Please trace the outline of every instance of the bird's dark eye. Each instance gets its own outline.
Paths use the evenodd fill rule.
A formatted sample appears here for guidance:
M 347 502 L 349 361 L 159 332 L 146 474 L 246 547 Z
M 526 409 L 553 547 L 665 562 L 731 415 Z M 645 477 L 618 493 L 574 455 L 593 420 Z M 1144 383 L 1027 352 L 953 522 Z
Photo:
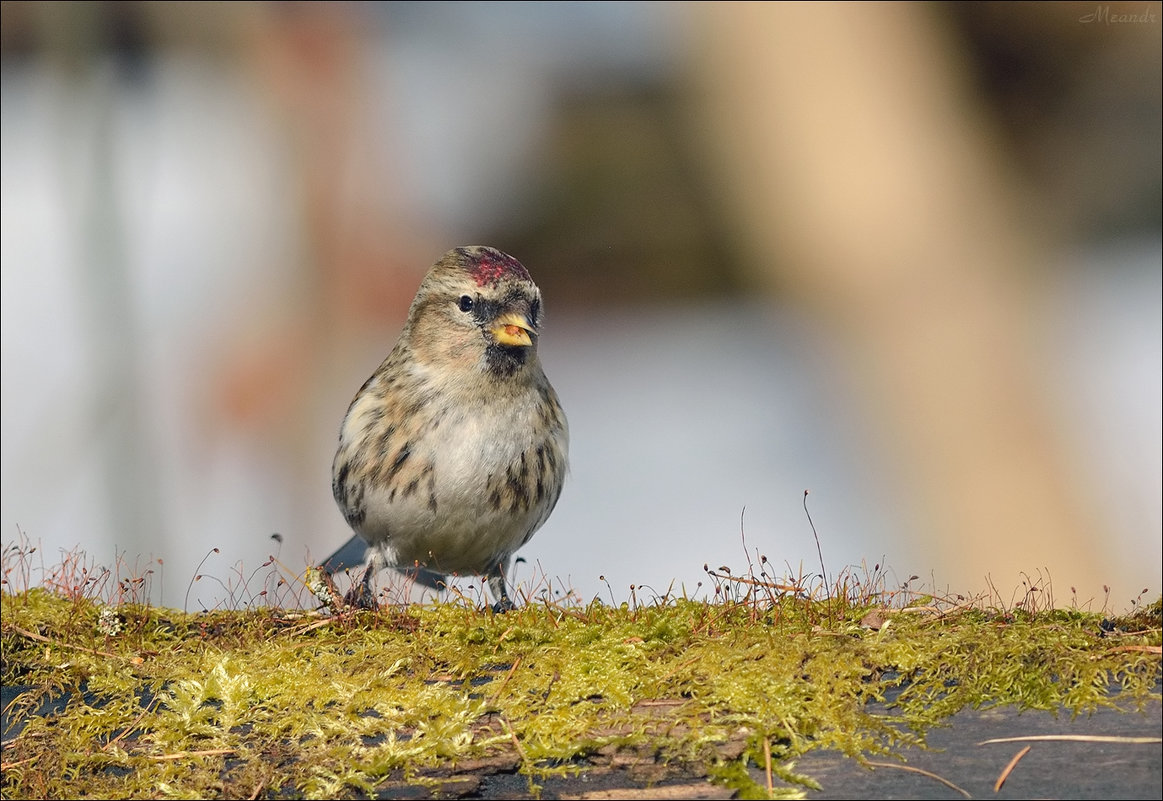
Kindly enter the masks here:
M 474 301 L 472 297 L 467 295 L 462 295 L 459 300 L 458 306 L 461 311 L 466 313 L 472 310 L 474 306 Z

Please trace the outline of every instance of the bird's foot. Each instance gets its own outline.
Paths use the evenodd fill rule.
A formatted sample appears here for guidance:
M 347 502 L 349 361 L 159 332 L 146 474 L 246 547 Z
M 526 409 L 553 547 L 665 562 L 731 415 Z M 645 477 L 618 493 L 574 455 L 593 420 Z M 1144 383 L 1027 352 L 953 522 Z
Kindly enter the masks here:
M 373 592 L 362 584 L 358 584 L 352 586 L 343 597 L 344 603 L 348 608 L 364 609 L 372 611 L 378 611 L 379 605 Z
M 369 565 L 365 570 L 362 580 L 352 585 L 344 596 L 344 603 L 346 607 L 376 611 L 380 608 L 376 599 L 376 595 L 371 585 L 371 580 L 375 571 L 373 566 Z
M 517 608 L 515 604 L 505 595 L 503 598 L 492 605 L 491 609 L 493 613 L 500 614 L 516 610 Z

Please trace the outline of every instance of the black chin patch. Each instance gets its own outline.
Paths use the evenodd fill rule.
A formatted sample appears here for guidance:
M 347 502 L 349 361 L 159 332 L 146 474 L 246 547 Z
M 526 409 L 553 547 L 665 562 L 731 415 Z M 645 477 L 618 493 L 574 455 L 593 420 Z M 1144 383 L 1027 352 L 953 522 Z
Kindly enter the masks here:
M 528 358 L 529 347 L 515 346 L 509 346 L 493 343 L 486 348 L 485 357 L 487 370 L 493 375 L 505 377 L 512 375 L 524 366 Z

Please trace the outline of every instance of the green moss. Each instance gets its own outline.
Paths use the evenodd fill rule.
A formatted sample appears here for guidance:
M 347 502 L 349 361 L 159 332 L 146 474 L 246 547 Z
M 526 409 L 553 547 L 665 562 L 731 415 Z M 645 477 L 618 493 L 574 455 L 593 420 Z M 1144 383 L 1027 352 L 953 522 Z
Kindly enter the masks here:
M 766 764 L 770 753 L 775 795 L 795 795 L 814 782 L 793 772 L 795 758 L 816 748 L 835 748 L 858 758 L 922 741 L 924 732 L 965 706 L 1008 704 L 1080 714 L 1117 704 L 1130 710 L 1157 696 L 1160 677 L 1160 641 L 1160 603 L 1113 622 L 1078 610 L 1020 614 L 977 608 L 885 612 L 889 622 L 875 630 L 857 625 L 872 603 L 835 599 L 817 601 L 783 595 L 760 602 L 751 596 L 713 602 L 667 599 L 645 606 L 531 604 L 504 616 L 457 603 L 329 617 L 275 609 L 193 614 L 143 606 L 116 607 L 36 589 L 3 596 L 2 681 L 31 687 L 7 713 L 24 726 L 4 751 L 3 797 L 348 797 L 372 794 L 386 781 L 430 782 L 433 769 L 509 754 L 531 783 L 611 753 L 634 753 L 657 762 L 680 763 L 752 797 L 767 797 Z M 41 704 L 63 697 L 68 707 L 49 713 Z M 891 716 L 882 702 L 894 696 Z

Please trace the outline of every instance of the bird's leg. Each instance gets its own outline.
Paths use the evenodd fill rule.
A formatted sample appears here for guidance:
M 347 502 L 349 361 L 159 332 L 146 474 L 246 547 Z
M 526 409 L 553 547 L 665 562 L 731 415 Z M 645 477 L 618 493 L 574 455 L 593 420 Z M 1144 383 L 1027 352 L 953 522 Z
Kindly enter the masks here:
M 344 601 L 348 606 L 376 611 L 378 607 L 372 582 L 379 568 L 379 559 L 377 554 L 373 553 L 369 560 L 362 577 L 359 583 L 352 586 L 344 596 Z
M 516 606 L 507 594 L 504 575 L 503 564 L 499 563 L 487 577 L 487 582 L 493 597 L 497 599 L 492 608 L 494 613 L 502 613 L 515 610 Z

